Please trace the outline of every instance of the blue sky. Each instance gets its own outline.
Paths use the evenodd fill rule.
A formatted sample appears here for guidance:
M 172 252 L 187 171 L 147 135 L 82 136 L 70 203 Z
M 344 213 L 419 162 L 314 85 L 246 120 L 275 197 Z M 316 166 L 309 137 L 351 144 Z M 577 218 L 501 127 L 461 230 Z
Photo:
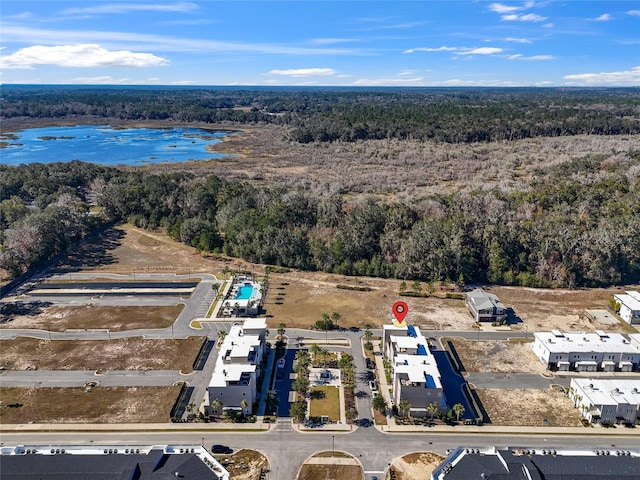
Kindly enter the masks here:
M 126 1 L 2 0 L 0 15 L 0 83 L 196 85 L 487 86 L 640 86 L 640 1 L 592 1 L 564 0 L 499 2 L 442 0 L 388 1 L 241 1 Z

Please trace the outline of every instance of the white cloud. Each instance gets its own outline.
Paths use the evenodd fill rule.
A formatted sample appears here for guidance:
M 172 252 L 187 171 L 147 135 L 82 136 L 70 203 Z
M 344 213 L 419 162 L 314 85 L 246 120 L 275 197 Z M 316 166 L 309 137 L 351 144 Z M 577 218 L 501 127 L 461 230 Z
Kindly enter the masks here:
M 480 48 L 468 49 L 462 49 L 457 52 L 461 55 L 490 55 L 499 53 L 503 51 L 503 48 L 491 47 L 478 47 Z
M 421 47 L 409 49 L 404 51 L 403 53 L 408 54 L 410 54 L 416 52 L 432 52 L 451 51 L 455 51 L 459 49 L 456 47 L 452 47 L 442 46 L 435 48 Z
M 493 3 L 488 6 L 489 10 L 497 13 L 501 13 L 503 14 L 521 10 L 522 8 L 523 7 L 510 6 L 498 3 Z
M 328 76 L 333 75 L 337 72 L 335 70 L 328 68 L 308 68 L 304 69 L 295 69 L 279 70 L 277 69 L 269 71 L 268 74 L 274 75 L 289 76 L 297 78 L 303 77 L 318 76 Z
M 640 10 L 630 10 L 626 12 L 628 15 L 635 16 L 640 16 Z
M 23 48 L 10 55 L 0 56 L 0 67 L 10 69 L 30 69 L 37 65 L 53 65 L 63 67 L 147 67 L 165 65 L 169 62 L 164 58 L 148 53 L 137 53 L 126 50 L 110 51 L 96 44 L 77 44 L 75 45 L 45 46 L 39 45 Z
M 359 79 L 353 82 L 351 85 L 356 86 L 389 86 L 406 85 L 423 86 L 423 77 L 415 77 L 413 78 L 388 78 L 366 79 Z
M 640 86 L 640 66 L 636 66 L 627 71 L 609 72 L 589 73 L 569 75 L 562 77 L 572 85 L 595 86 Z
M 93 77 L 77 77 L 73 79 L 73 83 L 86 84 L 96 84 L 94 85 L 103 84 L 126 84 L 130 83 L 129 79 L 125 78 L 119 79 L 115 79 L 110 76 L 95 76 Z
M 9 25 L 3 25 L 2 34 L 3 43 L 18 42 L 54 45 L 84 41 L 93 43 L 98 42 L 120 45 L 124 48 L 130 48 L 134 43 L 138 49 L 149 49 L 168 52 L 197 52 L 201 53 L 209 51 L 219 54 L 228 53 L 251 53 L 293 55 L 368 55 L 373 53 L 369 50 L 334 48 L 317 48 L 301 47 L 297 45 L 286 45 L 262 43 L 238 43 L 167 36 L 151 34 L 139 34 L 127 32 L 88 30 L 51 30 Z
M 404 70 L 402 71 L 401 71 L 396 75 L 400 76 L 404 76 L 415 75 L 416 73 L 416 71 L 414 70 Z
M 65 9 L 61 13 L 66 15 L 89 14 L 111 14 L 128 13 L 138 11 L 180 12 L 190 12 L 198 9 L 196 4 L 188 2 L 177 2 L 179 3 L 161 4 L 148 4 L 118 3 L 107 4 L 103 5 L 86 7 Z
M 612 19 L 611 15 L 608 12 L 597 17 L 592 19 L 594 21 L 608 21 Z
M 532 42 L 531 40 L 524 38 L 518 38 L 508 37 L 504 39 L 504 41 L 516 43 L 529 44 L 533 43 Z
M 549 17 L 545 17 L 535 14 L 509 14 L 507 15 L 502 15 L 500 20 L 507 21 L 513 21 L 534 22 L 541 22 L 547 19 Z
M 510 60 L 515 60 L 534 61 L 554 60 L 556 57 L 552 55 L 537 55 L 526 57 L 521 54 L 515 54 L 508 57 L 506 57 Z

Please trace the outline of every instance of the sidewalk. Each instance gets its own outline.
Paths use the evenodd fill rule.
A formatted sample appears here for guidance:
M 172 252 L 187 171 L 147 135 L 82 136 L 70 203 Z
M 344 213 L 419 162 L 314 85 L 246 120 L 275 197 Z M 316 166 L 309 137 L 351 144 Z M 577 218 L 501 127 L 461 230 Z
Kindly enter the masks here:
M 388 407 L 388 411 L 392 409 L 392 400 L 389 391 L 389 387 L 386 378 L 383 361 L 383 354 L 376 355 L 380 350 L 379 345 L 374 345 L 374 355 L 376 367 L 376 371 L 378 372 L 378 394 L 383 397 Z M 393 427 L 396 425 L 394 415 L 387 415 L 387 427 Z

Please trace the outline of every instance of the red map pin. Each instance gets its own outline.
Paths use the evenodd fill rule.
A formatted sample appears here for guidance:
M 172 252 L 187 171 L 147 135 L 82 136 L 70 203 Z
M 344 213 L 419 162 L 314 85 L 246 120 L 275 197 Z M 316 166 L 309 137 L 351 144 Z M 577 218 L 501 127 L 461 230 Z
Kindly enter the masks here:
M 402 301 L 395 302 L 392 308 L 392 311 L 398 323 L 394 322 L 395 326 L 404 326 L 404 319 L 408 312 L 408 307 L 406 303 Z

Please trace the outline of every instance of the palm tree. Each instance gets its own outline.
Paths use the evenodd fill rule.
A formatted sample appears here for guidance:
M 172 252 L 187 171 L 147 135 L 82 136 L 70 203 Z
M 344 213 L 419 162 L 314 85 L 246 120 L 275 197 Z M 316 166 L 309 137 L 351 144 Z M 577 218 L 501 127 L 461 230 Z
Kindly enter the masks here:
M 408 416 L 409 410 L 411 406 L 411 403 L 406 399 L 401 399 L 398 405 L 401 414 L 405 416 Z
M 212 401 L 211 406 L 215 411 L 215 412 L 219 419 L 220 414 L 220 410 L 223 406 L 223 403 L 221 399 L 220 398 L 216 398 Z
M 452 410 L 453 412 L 456 416 L 456 421 L 459 421 L 461 415 L 465 414 L 465 409 L 463 405 L 459 403 L 453 405 Z
M 338 322 L 341 320 L 342 316 L 340 313 L 333 311 L 335 312 L 332 312 L 330 317 L 332 322 L 334 323 L 336 328 L 338 327 Z
M 318 344 L 314 344 L 310 346 L 310 351 L 313 356 L 313 360 L 315 361 L 317 357 L 317 356 L 322 350 L 322 349 Z
M 327 356 L 329 353 L 328 349 L 324 348 L 321 348 L 319 354 L 320 352 L 323 356 L 323 367 L 326 367 L 326 364 Z
M 280 323 L 278 327 L 278 328 L 277 332 L 280 337 L 281 341 L 286 331 L 286 324 L 284 323 Z
M 277 396 L 276 392 L 272 390 L 267 391 L 266 403 L 267 409 L 270 411 L 274 411 L 276 410 L 279 403 L 279 399 Z
M 373 399 L 372 403 L 372 407 L 376 410 L 383 414 L 386 414 L 387 408 L 387 404 L 383 397 L 380 394 Z
M 427 405 L 426 410 L 427 412 L 430 416 L 431 421 L 433 421 L 434 416 L 440 411 L 435 403 L 429 403 L 431 404 Z
M 307 401 L 297 401 L 292 403 L 289 411 L 290 416 L 299 422 L 303 421 L 306 415 L 307 411 Z
M 246 399 L 243 399 L 240 403 L 240 405 L 242 409 L 242 414 L 244 415 L 246 414 L 247 406 L 248 408 L 248 403 Z

